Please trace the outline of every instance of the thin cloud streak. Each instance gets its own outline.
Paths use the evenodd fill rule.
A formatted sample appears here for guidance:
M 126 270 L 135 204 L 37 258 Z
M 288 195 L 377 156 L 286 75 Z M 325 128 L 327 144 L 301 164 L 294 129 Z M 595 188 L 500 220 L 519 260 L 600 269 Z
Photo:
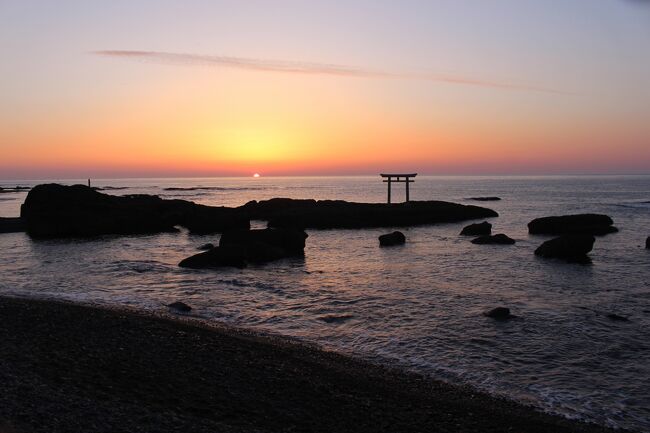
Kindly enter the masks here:
M 360 78 L 398 79 L 430 81 L 458 85 L 463 85 L 502 89 L 560 94 L 568 95 L 574 93 L 549 88 L 520 84 L 475 79 L 456 75 L 413 73 L 397 73 L 357 68 L 341 65 L 301 62 L 222 56 L 200 55 L 180 53 L 149 51 L 119 50 L 100 50 L 90 52 L 99 56 L 129 59 L 145 62 L 171 65 L 227 67 L 247 70 L 267 72 L 277 72 L 312 75 L 323 75 Z

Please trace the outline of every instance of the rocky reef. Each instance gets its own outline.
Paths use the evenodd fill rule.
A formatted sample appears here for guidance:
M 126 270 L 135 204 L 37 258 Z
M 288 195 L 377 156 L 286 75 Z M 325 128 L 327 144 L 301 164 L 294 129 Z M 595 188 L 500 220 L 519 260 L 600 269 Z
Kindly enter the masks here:
M 236 208 L 205 206 L 182 200 L 166 200 L 154 195 L 130 195 L 118 196 L 105 194 L 83 185 L 64 186 L 57 184 L 43 184 L 35 187 L 29 192 L 21 210 L 21 217 L 29 234 L 34 238 L 63 237 L 79 237 L 109 234 L 144 234 L 175 231 L 177 226 L 182 226 L 197 234 L 220 233 L 237 229 L 249 229 L 251 219 L 267 220 L 270 228 L 355 228 L 416 225 L 458 221 L 499 216 L 496 212 L 486 208 L 439 201 L 429 201 L 392 204 L 284 199 L 280 198 L 257 202 L 253 201 Z
M 83 185 L 66 186 L 55 184 L 43 184 L 35 187 L 29 192 L 21 209 L 21 217 L 30 236 L 38 238 L 43 237 L 80 237 L 110 234 L 143 234 L 175 231 L 175 225 L 183 226 L 195 233 L 215 233 L 238 228 L 249 228 L 249 219 L 236 209 L 205 206 L 182 200 L 164 200 L 157 196 L 147 195 L 137 195 L 115 196 L 101 193 Z
M 393 204 L 375 203 L 358 203 L 342 201 L 322 200 L 324 201 L 277 198 L 263 201 L 252 201 L 237 209 L 247 212 L 251 219 L 267 220 L 269 227 L 291 227 L 323 229 L 344 228 L 393 227 L 452 222 L 491 217 L 498 217 L 497 213 L 490 209 L 469 205 L 464 205 L 440 201 L 414 201 L 406 203 Z

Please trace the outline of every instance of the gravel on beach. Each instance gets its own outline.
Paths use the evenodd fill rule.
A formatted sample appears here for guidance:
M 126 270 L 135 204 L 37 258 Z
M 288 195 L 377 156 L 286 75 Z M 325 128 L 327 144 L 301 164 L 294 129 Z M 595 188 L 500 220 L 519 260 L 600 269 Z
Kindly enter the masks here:
M 196 320 L 173 319 L 140 312 L 92 307 L 69 303 L 0 297 L 0 433 L 63 432 L 475 432 L 487 433 L 494 432 L 607 432 L 611 430 L 540 413 L 528 407 L 486 395 L 465 387 L 450 385 L 418 375 L 373 364 L 281 338 L 262 336 L 224 326 L 212 326 Z

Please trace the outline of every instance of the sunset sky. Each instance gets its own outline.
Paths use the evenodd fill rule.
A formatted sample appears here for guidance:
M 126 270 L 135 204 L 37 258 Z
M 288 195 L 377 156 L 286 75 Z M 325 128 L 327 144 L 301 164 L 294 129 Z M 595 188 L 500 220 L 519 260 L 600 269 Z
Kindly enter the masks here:
M 641 0 L 410 0 L 286 1 L 282 0 L 192 1 L 62 1 L 0 0 L 0 178 L 187 176 L 365 174 L 404 170 L 428 174 L 519 174 L 650 173 L 650 2 Z

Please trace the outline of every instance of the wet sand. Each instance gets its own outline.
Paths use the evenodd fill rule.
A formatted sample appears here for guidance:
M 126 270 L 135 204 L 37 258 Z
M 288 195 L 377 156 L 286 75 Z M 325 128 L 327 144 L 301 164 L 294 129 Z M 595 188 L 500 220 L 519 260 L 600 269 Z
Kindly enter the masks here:
M 68 303 L 0 297 L 0 432 L 377 432 L 606 432 L 610 430 L 543 414 L 524 406 L 406 372 L 382 367 L 280 338 L 261 336 L 223 326 L 211 326 L 199 321 L 155 316 L 140 312 L 89 307 Z

